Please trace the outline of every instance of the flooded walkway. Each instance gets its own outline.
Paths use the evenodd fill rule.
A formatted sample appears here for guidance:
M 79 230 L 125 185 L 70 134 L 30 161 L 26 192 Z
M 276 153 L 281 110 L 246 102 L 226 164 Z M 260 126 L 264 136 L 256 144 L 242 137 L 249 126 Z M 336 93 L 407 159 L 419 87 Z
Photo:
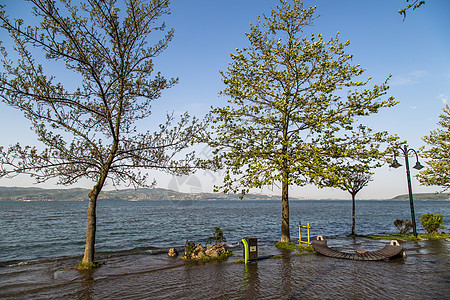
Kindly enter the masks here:
M 100 260 L 104 265 L 92 274 L 81 274 L 72 268 L 78 259 L 67 259 L 4 267 L 0 267 L 0 298 L 23 299 L 44 299 L 48 298 L 81 299 L 235 299 L 376 299 L 449 299 L 450 291 L 450 243 L 443 240 L 411 242 L 403 244 L 407 257 L 386 261 L 361 261 L 339 260 L 315 254 L 299 255 L 278 250 L 272 246 L 260 246 L 260 255 L 275 254 L 280 258 L 267 259 L 246 265 L 231 262 L 242 257 L 241 250 L 236 248 L 236 255 L 221 263 L 209 263 L 185 262 L 180 259 L 171 259 L 164 254 L 150 255 L 146 253 L 103 256 Z M 342 250 L 354 250 L 360 247 L 378 249 L 382 243 L 365 239 L 348 239 L 341 242 Z M 355 249 L 344 249 L 350 247 Z

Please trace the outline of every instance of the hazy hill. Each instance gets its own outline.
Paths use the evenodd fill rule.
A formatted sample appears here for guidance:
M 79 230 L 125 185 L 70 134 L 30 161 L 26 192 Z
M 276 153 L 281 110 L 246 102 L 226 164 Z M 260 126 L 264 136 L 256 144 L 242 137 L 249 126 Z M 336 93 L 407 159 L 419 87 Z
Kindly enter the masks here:
M 413 200 L 432 200 L 437 201 L 442 200 L 440 201 L 450 200 L 450 193 L 419 193 L 417 194 L 413 194 Z M 400 195 L 393 198 L 392 200 L 409 200 L 409 195 L 407 194 L 403 194 L 405 195 Z
M 0 200 L 33 201 L 57 200 L 62 201 L 78 200 L 82 200 L 86 199 L 89 192 L 89 190 L 80 188 L 64 189 L 46 189 L 31 187 L 27 188 L 17 187 L 0 187 Z
M 147 189 L 149 188 L 141 188 L 139 189 L 129 189 L 109 191 L 102 191 L 99 197 L 100 199 L 121 200 L 239 200 L 239 195 L 215 193 L 183 193 L 160 188 Z M 32 187 L 27 188 L 17 187 L 0 187 L 0 201 L 4 200 L 23 201 L 80 201 L 88 199 L 88 194 L 90 190 L 81 188 L 65 189 L 47 189 Z M 279 199 L 275 196 L 251 194 L 245 196 L 245 200 L 262 200 Z
M 159 188 L 142 188 L 138 189 L 128 189 L 108 191 L 102 191 L 99 197 L 100 199 L 121 200 L 132 200 L 136 201 L 141 200 L 234 200 L 239 200 L 239 195 L 233 194 L 211 193 L 183 193 L 171 190 Z M 78 188 L 64 189 L 46 189 L 34 187 L 29 187 L 25 188 L 19 187 L 4 187 L 0 186 L 0 201 L 10 200 L 17 201 L 82 201 L 88 199 L 89 189 Z M 450 200 L 450 193 L 445 193 L 438 194 L 432 193 L 420 193 L 414 195 L 414 200 Z M 279 200 L 280 196 L 272 196 L 256 194 L 247 194 L 244 199 L 247 200 Z M 408 194 L 404 195 L 399 195 L 391 200 L 409 200 Z M 291 200 L 303 200 L 300 198 L 290 197 Z

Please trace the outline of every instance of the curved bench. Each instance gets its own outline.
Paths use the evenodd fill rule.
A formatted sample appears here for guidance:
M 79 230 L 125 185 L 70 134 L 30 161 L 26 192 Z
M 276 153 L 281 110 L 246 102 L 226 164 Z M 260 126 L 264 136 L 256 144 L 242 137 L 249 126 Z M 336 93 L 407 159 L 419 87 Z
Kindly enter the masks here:
M 341 252 L 329 248 L 326 240 L 322 236 L 318 236 L 317 239 L 312 242 L 312 246 L 316 252 L 325 256 L 336 258 L 355 260 L 371 261 L 375 261 L 393 258 L 395 257 L 402 256 L 404 257 L 403 248 L 399 243 L 399 242 L 395 240 L 390 243 L 380 250 L 374 251 L 368 251 L 352 253 Z

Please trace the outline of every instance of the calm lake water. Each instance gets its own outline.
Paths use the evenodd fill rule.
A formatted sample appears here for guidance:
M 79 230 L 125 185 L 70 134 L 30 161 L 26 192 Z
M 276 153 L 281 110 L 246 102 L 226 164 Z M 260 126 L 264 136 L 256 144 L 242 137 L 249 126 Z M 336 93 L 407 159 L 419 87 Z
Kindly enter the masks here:
M 90 274 L 82 274 L 73 269 L 84 251 L 84 243 L 87 202 L 0 202 L 0 297 L 17 299 L 65 298 L 72 299 L 180 299 L 218 298 L 223 299 L 334 299 L 338 298 L 391 299 L 395 298 L 450 299 L 450 243 L 443 240 L 404 243 L 407 258 L 378 262 L 358 262 L 334 259 L 312 254 L 300 256 L 279 250 L 273 246 L 280 237 L 281 201 L 104 201 L 99 202 L 98 209 L 96 254 L 103 267 Z M 291 237 L 294 241 L 298 236 L 297 222 L 310 223 L 312 236 L 322 235 L 327 238 L 329 246 L 345 251 L 380 249 L 387 242 L 347 237 L 351 230 L 351 201 L 290 201 Z M 356 230 L 358 234 L 378 234 L 398 232 L 392 222 L 396 219 L 410 219 L 409 201 L 357 201 L 356 214 Z M 203 264 L 168 258 L 166 252 L 169 247 L 182 248 L 186 240 L 205 243 L 216 225 L 221 228 L 234 254 L 227 262 Z M 245 266 L 231 262 L 242 257 L 241 237 L 257 236 L 261 255 L 282 255 L 277 259 L 268 259 Z M 450 201 L 415 201 L 416 218 L 419 233 L 423 231 L 418 217 L 427 212 L 444 214 L 445 224 L 450 224 Z

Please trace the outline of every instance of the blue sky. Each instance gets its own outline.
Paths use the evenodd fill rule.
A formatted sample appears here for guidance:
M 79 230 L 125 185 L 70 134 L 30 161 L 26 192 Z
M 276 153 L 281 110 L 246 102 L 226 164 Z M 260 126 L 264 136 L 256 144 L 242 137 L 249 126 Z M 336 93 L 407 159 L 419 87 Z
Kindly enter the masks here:
M 416 11 L 410 11 L 405 21 L 397 12 L 404 4 L 404 0 L 322 0 L 318 1 L 304 1 L 305 5 L 315 5 L 320 16 L 308 30 L 315 33 L 322 33 L 325 39 L 340 33 L 340 41 L 349 40 L 351 44 L 346 51 L 354 55 L 353 62 L 361 64 L 366 70 L 365 75 L 373 78 L 373 84 L 382 82 L 391 74 L 389 95 L 394 96 L 400 103 L 394 107 L 369 118 L 365 121 L 377 130 L 386 130 L 408 141 L 411 147 L 417 149 L 424 145 L 421 137 L 436 129 L 440 114 L 450 95 L 450 20 L 448 16 L 450 1 L 446 0 L 429 1 Z M 211 105 L 217 106 L 226 105 L 226 98 L 217 94 L 224 87 L 218 70 L 225 70 L 230 61 L 230 53 L 247 45 L 245 33 L 250 31 L 250 22 L 256 23 L 258 15 L 267 14 L 279 1 L 247 0 L 177 0 L 171 4 L 172 14 L 164 18 L 167 26 L 175 28 L 175 37 L 167 50 L 155 60 L 157 69 L 169 77 L 179 77 L 180 83 L 170 90 L 166 91 L 153 107 L 155 117 L 169 111 L 181 112 L 188 111 L 193 115 L 202 116 L 208 112 Z M 388 198 L 407 193 L 405 168 L 393 169 L 385 166 L 377 170 L 373 181 L 357 195 L 359 199 Z M 9 145 L 19 141 L 30 144 L 36 143 L 27 121 L 22 114 L 0 103 L 0 125 L 2 129 L 0 145 Z M 291 196 L 312 198 L 349 198 L 349 194 L 336 189 L 318 189 L 312 186 L 291 188 Z M 183 180 L 174 181 L 172 177 L 163 173 L 150 172 L 158 181 L 158 187 L 169 187 L 188 192 L 193 188 Z M 195 177 L 198 187 L 205 192 L 212 192 L 212 185 L 220 183 L 220 174 L 211 174 L 207 172 L 198 172 Z M 26 2 L 14 0 L 0 1 L 6 3 L 9 14 L 17 17 L 30 7 Z M 0 186 L 30 186 L 33 181 L 25 177 L 18 177 L 14 179 L 0 179 Z M 413 177 L 413 192 L 433 192 L 440 189 L 420 186 Z M 156 119 L 149 119 L 140 124 L 144 129 L 154 126 Z M 255 192 L 280 194 L 276 187 Z M 83 180 L 78 186 L 90 188 L 93 184 Z M 55 187 L 54 181 L 39 186 L 48 188 Z M 0 39 L 7 44 L 7 37 L 2 29 Z M 61 77 L 66 81 L 71 78 L 69 74 Z M 66 74 L 63 69 L 56 74 Z

